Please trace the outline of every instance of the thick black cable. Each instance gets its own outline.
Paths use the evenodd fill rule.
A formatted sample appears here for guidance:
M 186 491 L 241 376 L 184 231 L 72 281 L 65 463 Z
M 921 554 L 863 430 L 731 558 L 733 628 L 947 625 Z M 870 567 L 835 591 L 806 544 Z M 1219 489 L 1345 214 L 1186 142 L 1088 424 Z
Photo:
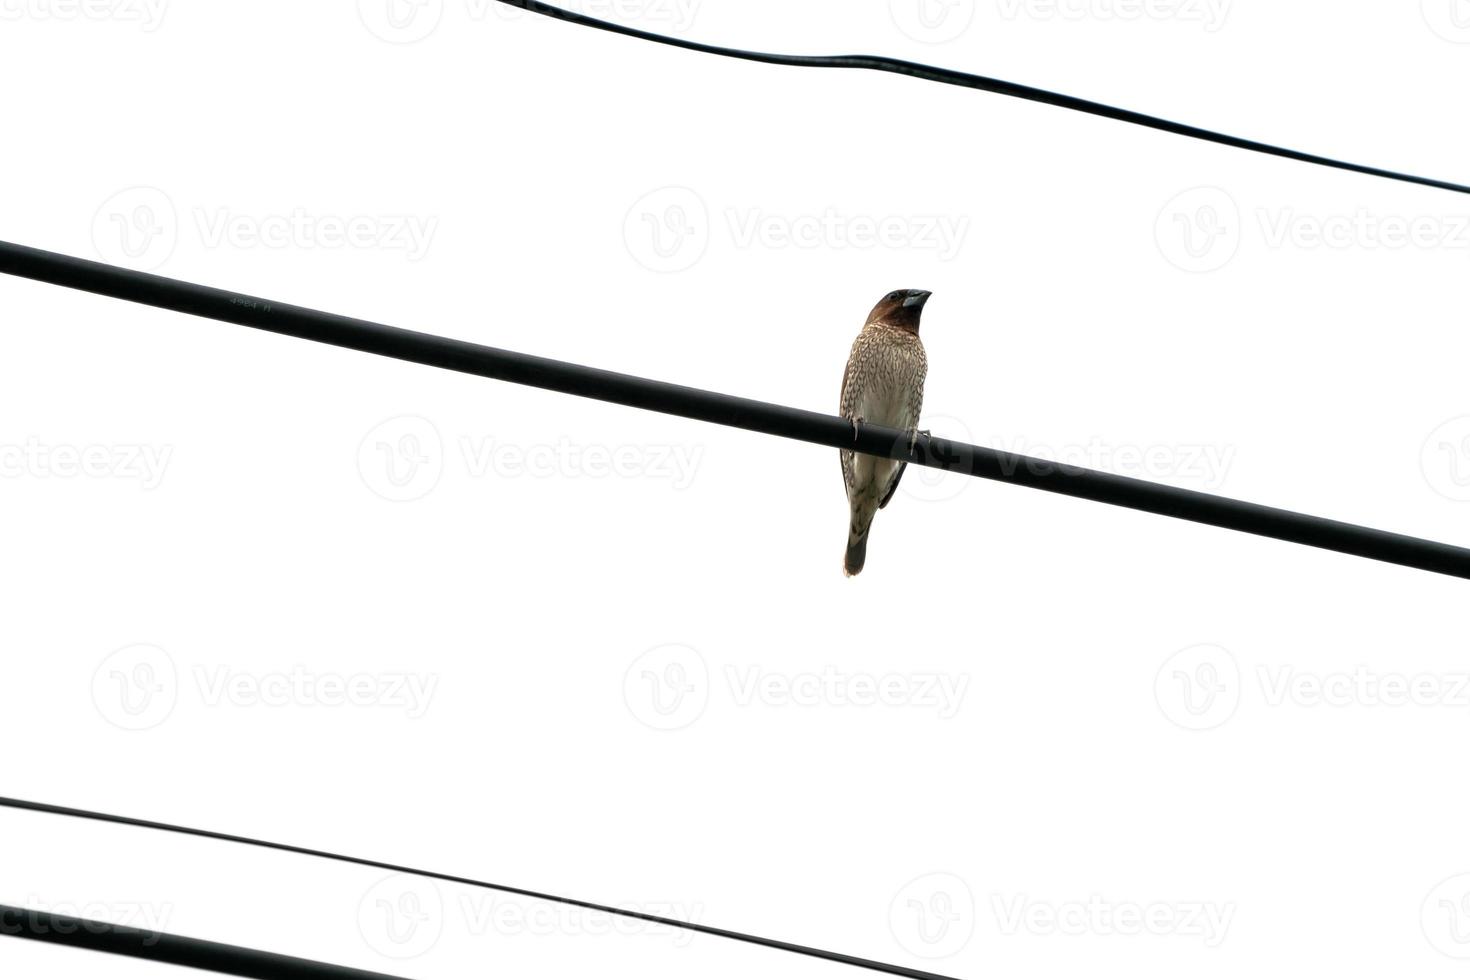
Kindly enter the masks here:
M 1463 578 L 1470 578 L 1470 549 L 1222 497 L 922 435 L 911 446 L 909 432 L 866 424 L 856 431 L 850 421 L 837 417 L 528 355 L 303 308 L 0 241 L 0 272 L 266 331 L 470 374 L 907 462 Z
M 351 864 L 390 872 L 501 892 L 526 898 L 590 910 L 712 936 L 914 980 L 954 980 L 943 975 L 859 957 L 733 931 L 696 923 L 513 887 L 462 876 L 446 874 L 320 850 L 146 820 L 35 802 L 0 797 L 0 807 L 176 834 L 273 850 L 303 856 Z
M 258 980 L 403 980 L 392 976 L 252 949 L 0 904 L 0 937 L 18 938 L 106 953 Z
M 502 3 L 575 24 L 697 52 L 750 61 L 796 67 L 861 69 L 902 74 L 928 81 L 974 89 L 1010 97 L 1045 104 L 1222 145 L 1312 164 L 1470 195 L 1470 186 L 1352 163 L 1233 136 L 1097 102 L 990 77 L 883 56 L 863 55 L 812 56 L 779 54 L 722 47 L 654 33 L 597 19 L 534 0 L 497 0 Z

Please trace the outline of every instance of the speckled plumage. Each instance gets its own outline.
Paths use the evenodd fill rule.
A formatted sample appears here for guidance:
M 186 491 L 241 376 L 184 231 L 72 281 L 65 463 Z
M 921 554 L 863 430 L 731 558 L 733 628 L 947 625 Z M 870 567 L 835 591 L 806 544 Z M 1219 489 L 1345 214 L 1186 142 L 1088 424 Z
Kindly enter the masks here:
M 839 412 L 847 420 L 915 431 L 921 415 L 927 360 L 918 332 L 919 313 L 928 294 L 917 291 L 899 291 L 881 300 L 852 346 L 843 381 Z M 903 463 L 841 450 L 841 466 L 850 509 L 848 548 L 843 567 L 849 576 L 861 572 L 865 557 L 867 538 L 874 516 L 891 498 L 903 473 Z M 903 306 L 904 299 L 918 295 L 917 305 Z

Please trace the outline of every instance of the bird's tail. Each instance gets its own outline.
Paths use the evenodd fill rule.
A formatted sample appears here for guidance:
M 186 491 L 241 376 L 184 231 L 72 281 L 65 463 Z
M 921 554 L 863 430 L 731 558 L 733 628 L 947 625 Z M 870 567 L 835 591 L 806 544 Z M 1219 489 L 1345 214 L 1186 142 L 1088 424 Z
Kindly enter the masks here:
M 860 522 L 855 514 L 854 519 L 850 526 L 844 561 L 844 572 L 847 577 L 854 577 L 864 569 L 871 520 Z

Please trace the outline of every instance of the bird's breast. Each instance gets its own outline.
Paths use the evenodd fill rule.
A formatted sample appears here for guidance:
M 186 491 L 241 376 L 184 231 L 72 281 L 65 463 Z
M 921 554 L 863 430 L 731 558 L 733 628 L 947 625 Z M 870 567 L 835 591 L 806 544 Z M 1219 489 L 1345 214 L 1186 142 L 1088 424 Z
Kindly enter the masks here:
M 881 335 L 873 338 L 859 357 L 855 414 L 870 423 L 906 429 L 916 426 L 926 367 L 924 356 L 916 338 L 889 338 Z

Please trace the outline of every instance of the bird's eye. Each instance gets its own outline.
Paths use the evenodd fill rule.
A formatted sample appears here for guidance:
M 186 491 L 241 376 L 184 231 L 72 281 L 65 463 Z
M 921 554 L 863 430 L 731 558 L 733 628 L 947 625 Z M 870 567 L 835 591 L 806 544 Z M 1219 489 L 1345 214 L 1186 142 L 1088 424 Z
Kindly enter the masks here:
M 889 301 L 898 301 L 901 297 L 900 292 L 893 292 L 888 297 Z

